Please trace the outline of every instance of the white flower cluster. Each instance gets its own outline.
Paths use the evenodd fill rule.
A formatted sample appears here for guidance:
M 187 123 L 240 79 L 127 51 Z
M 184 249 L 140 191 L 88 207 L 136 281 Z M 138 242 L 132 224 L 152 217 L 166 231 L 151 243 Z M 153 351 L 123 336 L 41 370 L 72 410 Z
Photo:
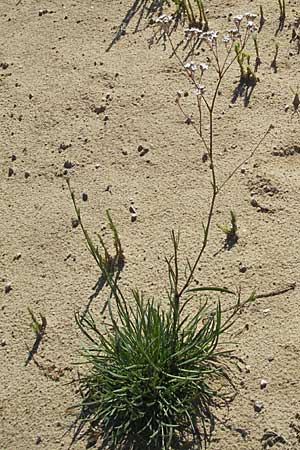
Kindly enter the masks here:
M 223 40 L 226 46 L 229 42 L 230 42 L 241 37 L 241 33 L 240 28 L 242 22 L 245 18 L 247 22 L 246 25 L 246 29 L 250 32 L 255 32 L 257 29 L 256 23 L 255 25 L 254 20 L 257 16 L 254 14 L 249 12 L 242 15 L 238 15 L 233 17 L 233 21 L 236 27 L 228 30 L 228 34 L 224 35 Z
M 197 84 L 196 87 L 196 95 L 198 96 L 202 96 L 205 92 L 205 86 L 201 84 Z
M 173 21 L 173 16 L 171 15 L 168 16 L 168 15 L 163 14 L 159 16 L 155 21 L 156 23 L 160 23 L 165 24 L 169 23 Z
M 190 61 L 192 62 L 187 63 L 184 65 L 185 69 L 189 71 L 190 72 L 195 72 L 197 69 L 197 65 L 193 62 L 195 61 Z
M 193 27 L 190 28 L 186 29 L 185 30 L 185 34 L 188 39 L 194 38 L 206 40 L 209 44 L 213 45 L 216 43 L 218 32 L 212 31 L 203 32 L 203 31 L 197 28 Z
M 195 62 L 193 61 L 186 63 L 184 66 L 187 71 L 191 72 L 195 72 L 197 70 L 197 66 Z M 199 68 L 201 72 L 202 75 L 204 71 L 208 69 L 208 65 L 204 63 L 199 63 Z
M 255 14 L 248 12 L 246 13 L 242 15 L 238 15 L 233 17 L 233 20 L 237 30 L 239 31 L 241 22 L 242 22 L 244 18 L 248 21 L 247 22 L 246 28 L 251 31 L 255 31 L 258 29 L 253 21 L 257 17 L 256 14 Z
M 191 27 L 184 30 L 184 31 L 186 35 L 195 35 L 197 36 L 202 34 L 202 30 L 198 28 L 194 27 Z
M 171 15 L 167 15 L 163 14 L 156 18 L 155 23 L 159 28 L 161 33 L 168 33 L 170 29 L 172 23 L 174 19 L 175 18 Z
M 197 65 L 194 61 L 192 61 L 185 64 L 184 67 L 187 71 L 189 77 L 192 79 L 195 84 L 195 92 L 197 96 L 201 96 L 204 94 L 205 90 L 205 85 L 196 83 L 195 76 L 195 72 L 199 69 L 201 73 L 200 76 L 200 81 L 201 81 L 203 74 L 207 69 L 208 71 L 208 65 L 205 63 L 199 63 L 198 67 Z

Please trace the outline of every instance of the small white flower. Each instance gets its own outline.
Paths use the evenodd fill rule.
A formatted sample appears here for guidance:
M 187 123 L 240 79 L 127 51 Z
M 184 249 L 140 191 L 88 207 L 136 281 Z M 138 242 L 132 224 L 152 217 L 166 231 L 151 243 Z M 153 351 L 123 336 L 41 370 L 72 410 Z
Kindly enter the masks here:
M 223 42 L 226 44 L 230 42 L 231 40 L 230 36 L 228 35 L 224 35 L 223 38 Z
M 201 38 L 207 41 L 209 44 L 214 45 L 216 43 L 217 39 L 218 32 L 212 31 L 207 31 L 209 32 L 204 32 L 201 34 Z
M 215 41 L 217 38 L 218 32 L 212 31 L 211 31 L 207 32 L 207 34 L 208 38 L 212 41 Z
M 160 23 L 167 23 L 172 21 L 173 19 L 173 17 L 172 16 L 168 16 L 164 14 L 160 15 L 155 21 L 155 22 Z
M 156 23 L 160 23 L 163 22 L 163 17 L 164 19 L 165 15 L 162 15 L 157 18 L 155 20 Z
M 257 16 L 258 15 L 248 12 L 243 15 L 245 16 L 247 20 L 254 20 Z
M 189 33 L 201 34 L 202 32 L 199 28 L 193 27 L 186 29 L 183 31 L 188 34 Z
M 243 19 L 243 15 L 236 15 L 238 16 L 234 16 L 233 19 L 234 23 L 238 26 L 241 22 Z
M 199 66 L 200 69 L 202 73 L 206 70 L 208 69 L 208 65 L 204 63 L 200 63 Z
M 257 28 L 256 24 L 252 21 L 248 21 L 247 25 L 247 29 L 251 31 L 252 32 L 257 30 Z
M 233 39 L 237 38 L 241 36 L 239 30 L 236 28 L 228 30 L 228 32 L 232 39 Z
M 185 69 L 189 70 L 187 71 L 195 72 L 197 68 L 197 65 L 193 62 L 195 61 L 190 61 L 192 62 L 187 63 L 184 65 Z
M 205 90 L 205 86 L 200 84 L 199 83 L 196 87 L 196 95 L 199 96 L 199 95 L 202 96 L 204 94 Z

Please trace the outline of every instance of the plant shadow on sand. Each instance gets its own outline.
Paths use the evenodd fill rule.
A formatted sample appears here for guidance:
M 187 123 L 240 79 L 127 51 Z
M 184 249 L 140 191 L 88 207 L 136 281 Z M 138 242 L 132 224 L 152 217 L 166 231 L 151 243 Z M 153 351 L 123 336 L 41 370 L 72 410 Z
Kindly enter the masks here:
M 240 79 L 240 80 L 233 92 L 231 100 L 231 104 L 235 104 L 238 98 L 243 98 L 243 102 L 245 107 L 249 105 L 254 89 L 256 85 L 256 81 L 248 81 L 248 82 L 242 79 Z
M 165 0 L 152 0 L 150 3 L 149 0 L 134 0 L 132 5 L 127 12 L 121 23 L 118 27 L 116 32 L 111 42 L 106 50 L 107 53 L 121 38 L 126 32 L 126 30 L 130 23 L 133 18 L 138 15 L 137 22 L 134 29 L 134 33 L 138 32 L 142 19 L 146 18 L 150 24 L 152 18 L 163 13 L 163 7 L 166 2 Z
M 137 16 L 137 21 L 133 31 L 134 34 L 141 30 L 141 23 L 145 18 L 145 24 L 142 29 L 145 29 L 153 25 L 156 19 L 163 14 L 165 5 L 170 6 L 167 0 L 135 0 L 118 27 L 116 32 L 112 40 L 106 50 L 108 53 L 112 48 L 126 33 L 127 28 L 135 16 Z M 184 59 L 186 61 L 192 56 L 195 51 L 199 49 L 203 41 L 199 35 L 199 39 L 194 39 L 192 46 L 188 40 L 182 39 L 176 46 L 171 53 L 170 58 L 172 58 L 180 47 L 183 47 L 183 51 L 189 50 L 188 51 Z M 164 48 L 166 51 L 166 42 L 167 40 L 166 33 L 158 29 L 149 40 L 149 49 L 154 43 L 157 44 L 163 39 Z M 178 11 L 172 15 L 174 20 L 168 29 L 168 35 L 170 36 L 177 29 L 179 22 L 185 23 L 184 15 Z
M 84 425 L 81 423 L 78 427 L 78 423 L 84 416 L 84 412 L 81 410 L 81 416 L 77 416 L 75 420 L 74 420 L 66 433 L 68 433 L 73 430 L 74 434 L 69 449 L 73 448 L 73 445 L 86 438 L 87 440 L 85 446 L 86 449 L 103 450 L 115 450 L 115 445 L 102 438 L 101 431 L 95 430 L 94 434 L 88 430 L 84 430 Z M 215 429 L 215 423 L 218 419 L 212 414 L 209 419 L 210 423 L 208 433 L 206 437 L 207 441 L 206 444 L 202 441 L 200 432 L 195 424 L 195 433 L 190 433 L 190 434 L 183 432 L 174 438 L 172 445 L 172 450 L 194 450 L 205 449 L 210 441 L 210 440 Z M 122 448 L 124 450 L 140 450 L 141 448 L 145 448 L 145 441 L 141 439 L 139 441 L 135 436 L 134 440 L 129 438 L 123 443 Z M 150 450 L 157 450 L 156 447 L 146 447 Z

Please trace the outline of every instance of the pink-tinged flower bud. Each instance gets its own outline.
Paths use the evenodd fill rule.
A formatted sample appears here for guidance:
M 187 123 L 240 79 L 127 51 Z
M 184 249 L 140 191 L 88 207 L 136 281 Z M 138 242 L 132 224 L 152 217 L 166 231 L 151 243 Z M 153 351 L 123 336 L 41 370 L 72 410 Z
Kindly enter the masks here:
M 254 20 L 257 16 L 258 15 L 248 12 L 244 14 L 244 15 L 248 21 L 250 20 Z
M 243 19 L 243 15 L 236 15 L 238 16 L 234 16 L 233 19 L 234 22 L 237 27 L 239 28 L 240 24 Z
M 199 83 L 196 87 L 196 95 L 199 96 L 199 95 L 202 96 L 205 92 L 205 86 L 200 84 Z
M 192 61 L 188 63 L 187 63 L 184 65 L 185 69 L 189 70 L 187 71 L 195 72 L 197 68 L 196 64 Z
M 200 69 L 202 73 L 206 70 L 208 69 L 208 65 L 204 63 L 200 63 L 199 66 Z

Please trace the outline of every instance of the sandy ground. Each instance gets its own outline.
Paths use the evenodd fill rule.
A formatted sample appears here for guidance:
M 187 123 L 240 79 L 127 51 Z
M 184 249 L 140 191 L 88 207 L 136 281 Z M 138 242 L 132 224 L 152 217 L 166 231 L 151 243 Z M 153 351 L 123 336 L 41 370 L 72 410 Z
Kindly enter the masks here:
M 0 91 L 1 117 L 0 164 L 0 301 L 1 305 L 0 450 L 67 449 L 72 437 L 64 434 L 72 419 L 66 409 L 80 399 L 75 387 L 68 383 L 77 373 L 73 363 L 78 361 L 82 340 L 74 320 L 74 311 L 85 309 L 99 275 L 85 246 L 80 229 L 71 227 L 74 213 L 64 177 L 70 176 L 87 228 L 108 235 L 105 225 L 105 210 L 109 208 L 118 227 L 125 251 L 126 265 L 122 278 L 123 288 L 140 287 L 148 294 L 160 298 L 168 282 L 164 258 L 171 253 L 170 228 L 181 229 L 181 255 L 194 255 L 201 236 L 201 221 L 206 218 L 210 191 L 208 163 L 202 162 L 203 149 L 192 129 L 184 120 L 174 101 L 177 90 L 191 90 L 177 62 L 160 43 L 149 50 L 147 41 L 152 33 L 143 19 L 135 32 L 144 2 L 134 1 L 141 9 L 129 15 L 132 0 L 23 0 L 16 6 L 16 0 L 0 0 Z M 246 108 L 242 97 L 231 103 L 232 93 L 238 82 L 238 66 L 233 69 L 221 89 L 217 104 L 215 137 L 218 178 L 222 181 L 234 166 L 247 157 L 271 122 L 275 127 L 254 156 L 230 182 L 219 199 L 206 257 L 197 276 L 199 283 L 243 288 L 243 292 L 270 292 L 298 281 L 300 270 L 300 116 L 292 111 L 293 91 L 300 85 L 300 59 L 290 25 L 300 10 L 300 0 L 287 1 L 287 18 L 284 29 L 275 36 L 278 23 L 278 4 L 274 1 L 228 1 L 223 4 L 213 0 L 209 2 L 210 21 L 218 29 L 226 29 L 228 13 L 258 12 L 262 2 L 267 20 L 259 36 L 262 63 L 259 69 L 259 81 Z M 244 311 L 238 324 L 237 355 L 245 360 L 247 365 L 237 377 L 238 395 L 228 410 L 223 411 L 211 446 L 212 450 L 258 450 L 263 448 L 262 438 L 266 430 L 282 434 L 284 442 L 275 444 L 273 448 L 300 449 L 300 394 L 299 289 L 293 290 L 280 296 L 263 298 Z M 28 308 L 45 315 L 47 322 L 46 334 L 37 352 L 36 362 L 25 363 L 34 341 Z M 230 208 L 237 213 L 240 240 L 230 251 L 223 251 L 224 236 L 215 224 L 228 222 Z M 131 20 L 120 39 L 107 51 L 125 15 Z M 277 41 L 279 45 L 277 74 L 270 66 Z M 104 299 L 100 295 L 93 300 L 94 310 L 98 312 Z M 137 221 L 132 223 L 129 208 L 132 202 L 137 211 Z M 259 413 L 254 411 L 254 401 L 262 401 L 265 408 Z M 138 150 L 139 144 L 150 150 L 142 156 Z M 192 107 L 193 94 L 186 99 L 187 108 Z M 265 377 L 268 387 L 261 391 L 260 382 Z M 39 15 L 40 9 L 47 9 L 47 13 Z M 83 441 L 75 448 L 85 448 Z

